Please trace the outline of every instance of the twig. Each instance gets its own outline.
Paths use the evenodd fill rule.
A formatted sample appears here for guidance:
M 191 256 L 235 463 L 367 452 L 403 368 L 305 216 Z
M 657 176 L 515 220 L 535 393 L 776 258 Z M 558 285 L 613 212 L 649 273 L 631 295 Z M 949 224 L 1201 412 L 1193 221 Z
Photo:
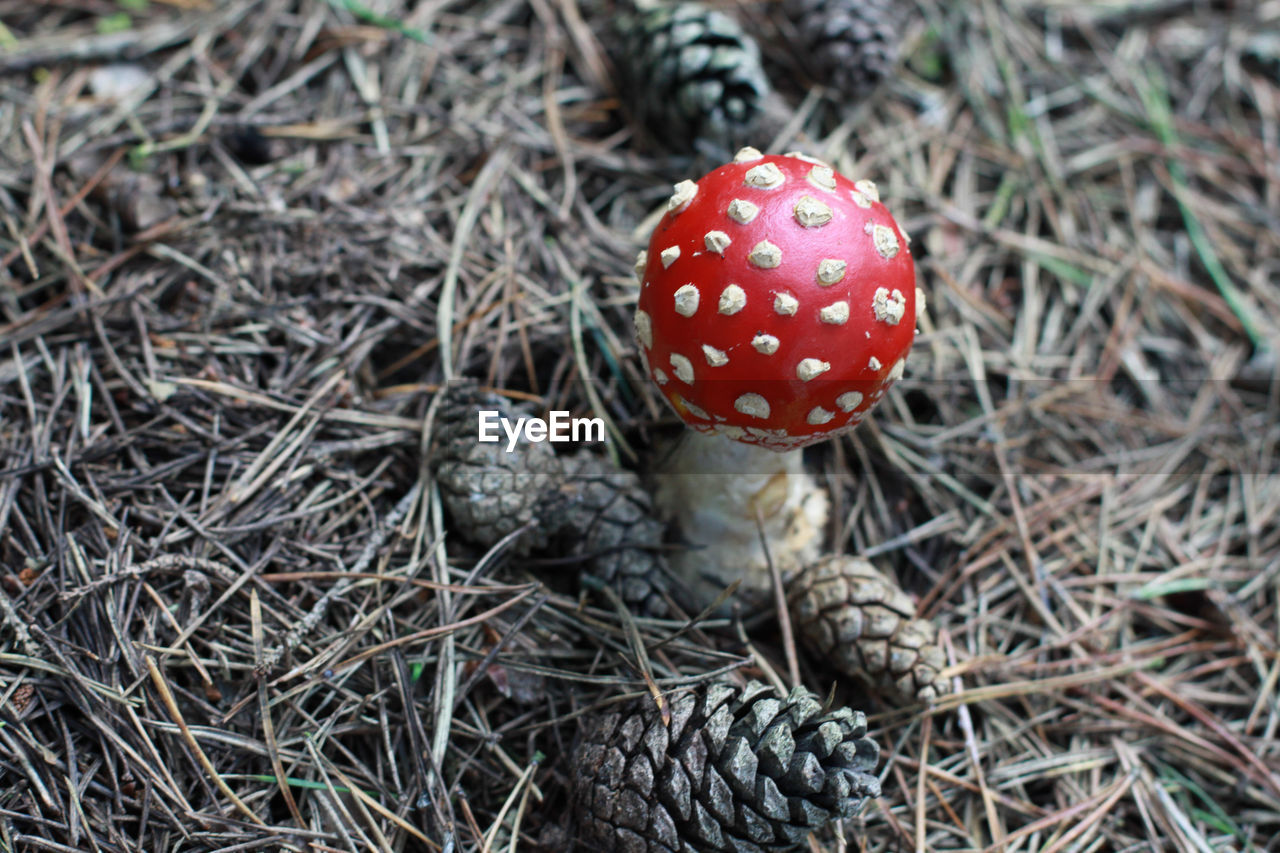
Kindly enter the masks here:
M 340 577 L 312 606 L 305 616 L 287 632 L 283 640 L 264 654 L 255 669 L 260 676 L 273 672 L 286 654 L 290 654 L 313 632 L 323 619 L 331 604 L 342 597 L 356 582 L 360 574 L 364 572 L 384 545 L 387 539 L 417 500 L 420 493 L 420 484 L 415 484 L 399 501 L 374 532 L 351 567 L 354 576 L 343 571 Z

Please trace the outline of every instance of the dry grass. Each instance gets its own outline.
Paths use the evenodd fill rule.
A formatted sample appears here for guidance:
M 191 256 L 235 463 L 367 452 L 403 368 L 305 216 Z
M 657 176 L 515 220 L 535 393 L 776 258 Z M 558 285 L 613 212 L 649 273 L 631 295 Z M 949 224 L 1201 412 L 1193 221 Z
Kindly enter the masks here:
M 450 535 L 422 456 L 424 418 L 441 380 L 465 374 L 547 404 L 608 417 L 622 461 L 642 465 L 658 403 L 641 378 L 628 334 L 634 230 L 687 166 L 679 157 L 635 149 L 608 88 L 606 8 L 560 3 L 153 2 L 140 12 L 108 0 L 0 1 L 0 795 L 0 848 L 7 850 L 564 850 L 567 758 L 579 714 L 621 695 L 742 670 L 787 671 L 777 630 L 708 623 L 689 630 L 581 605 L 565 567 L 472 552 Z M 872 178 L 913 239 L 930 308 L 905 379 L 855 437 L 814 454 L 836 493 L 831 547 L 877 554 L 945 628 L 958 692 L 933 709 L 897 708 L 841 688 L 872 711 L 887 758 L 885 793 L 847 833 L 849 850 L 1272 850 L 1280 843 L 1280 620 L 1280 335 L 1280 95 L 1277 3 L 920 1 L 905 73 L 871 101 L 841 111 L 819 96 L 795 101 L 795 135 L 770 145 L 828 156 L 847 173 Z M 122 54 L 150 71 L 150 82 L 117 104 L 90 96 L 90 71 Z M 802 677 L 822 692 L 832 675 L 803 660 Z

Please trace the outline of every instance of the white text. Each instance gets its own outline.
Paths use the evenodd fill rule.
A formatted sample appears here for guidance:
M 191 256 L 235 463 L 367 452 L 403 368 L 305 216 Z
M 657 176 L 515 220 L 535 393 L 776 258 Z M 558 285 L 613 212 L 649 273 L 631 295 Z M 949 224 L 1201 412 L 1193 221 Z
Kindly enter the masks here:
M 526 442 L 537 443 L 545 441 L 560 442 L 603 441 L 605 433 L 604 421 L 599 418 L 573 418 L 568 411 L 551 411 L 547 419 L 535 417 L 520 417 L 513 422 L 496 410 L 480 410 L 478 422 L 478 442 L 497 442 L 501 440 L 499 429 L 507 436 L 506 452 L 513 452 L 522 436 Z

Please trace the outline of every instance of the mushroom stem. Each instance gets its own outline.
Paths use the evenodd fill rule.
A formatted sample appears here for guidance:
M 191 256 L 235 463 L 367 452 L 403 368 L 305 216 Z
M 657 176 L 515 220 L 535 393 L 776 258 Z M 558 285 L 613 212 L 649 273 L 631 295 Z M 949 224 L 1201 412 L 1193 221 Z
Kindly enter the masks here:
M 818 557 L 822 531 L 827 519 L 829 503 L 827 492 L 803 469 L 803 452 L 798 449 L 782 452 L 689 430 L 684 432 L 655 471 L 655 505 L 687 547 L 672 554 L 670 564 L 702 606 L 708 605 L 733 581 L 742 580 L 736 596 L 750 609 L 768 602 L 772 589 L 770 558 L 785 578 Z

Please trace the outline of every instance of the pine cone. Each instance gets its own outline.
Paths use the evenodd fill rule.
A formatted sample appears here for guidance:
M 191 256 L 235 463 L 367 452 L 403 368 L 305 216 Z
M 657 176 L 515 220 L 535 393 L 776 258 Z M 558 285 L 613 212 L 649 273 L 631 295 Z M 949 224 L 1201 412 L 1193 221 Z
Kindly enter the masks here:
M 788 596 L 794 622 L 809 647 L 844 674 L 860 677 L 886 690 L 900 701 L 931 701 L 949 692 L 948 681 L 940 675 L 946 659 L 937 642 L 937 628 L 929 621 L 916 618 L 913 602 L 896 584 L 863 558 L 831 555 L 801 572 L 792 583 Z
M 508 453 L 506 436 L 495 442 L 479 442 L 479 411 L 490 410 L 512 420 L 530 413 L 496 395 L 480 391 L 473 383 L 456 383 L 447 390 L 436 420 L 436 478 L 440 486 L 443 504 L 459 533 L 471 543 L 488 548 L 519 528 L 530 525 L 514 544 L 515 553 L 523 554 L 546 547 L 562 520 L 561 493 L 564 477 L 562 464 L 547 443 L 520 442 Z
M 566 458 L 565 517 L 564 532 L 573 538 L 572 551 L 589 556 L 587 571 L 611 586 L 635 614 L 660 618 L 667 615 L 668 607 L 664 593 L 669 589 L 669 571 L 662 553 L 665 525 L 655 518 L 650 497 L 634 473 L 614 467 L 592 453 L 582 451 Z
M 604 853 L 685 853 L 789 851 L 799 849 L 809 832 L 838 816 L 852 816 L 866 797 L 879 797 L 879 781 L 873 774 L 880 750 L 866 735 L 866 715 L 846 708 L 825 712 L 816 696 L 800 687 L 781 700 L 765 685 L 752 681 L 744 689 L 727 683 L 703 684 L 689 691 L 669 696 L 670 720 L 666 726 L 653 699 L 648 696 L 605 714 L 588 727 L 574 761 L 575 810 L 580 843 Z
M 675 149 L 733 151 L 750 141 L 752 132 L 763 111 L 769 88 L 763 69 L 758 46 L 730 16 L 692 1 L 643 10 L 621 22 L 623 55 L 620 62 L 626 94 L 635 99 L 632 108 L 638 121 L 647 126 L 661 142 Z
M 863 97 L 871 92 L 894 68 L 900 47 L 901 4 L 890 0 L 784 0 L 781 10 L 796 34 L 795 52 L 807 70 L 822 83 L 851 98 Z

